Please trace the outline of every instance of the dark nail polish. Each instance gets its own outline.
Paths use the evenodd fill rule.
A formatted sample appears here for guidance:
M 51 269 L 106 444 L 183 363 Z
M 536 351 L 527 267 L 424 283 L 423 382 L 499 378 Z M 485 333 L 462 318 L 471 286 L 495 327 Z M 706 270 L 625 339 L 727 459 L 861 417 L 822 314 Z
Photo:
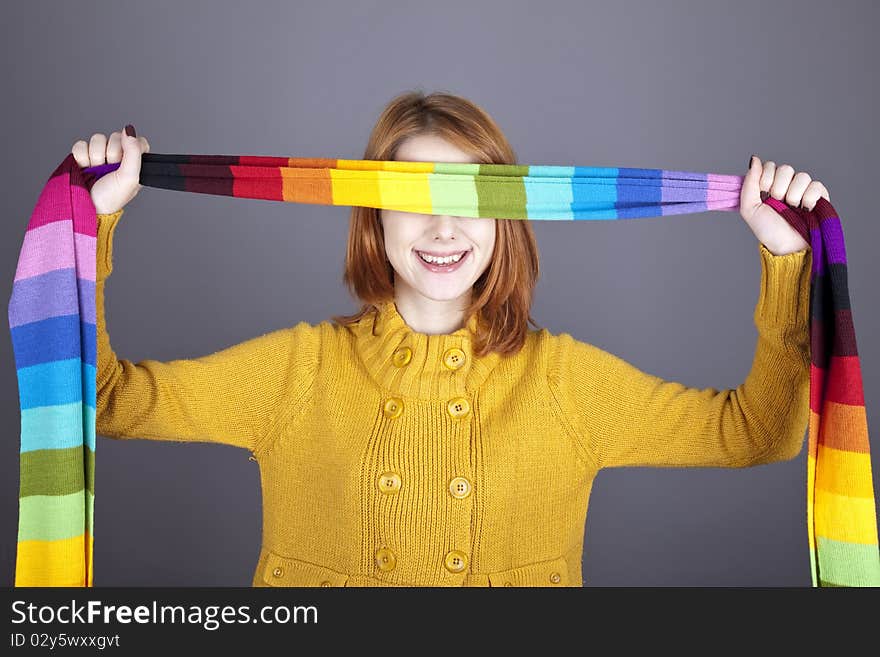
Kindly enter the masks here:
M 755 154 L 751 155 L 749 159 L 749 163 L 747 169 L 751 169 L 754 160 Z
M 134 126 L 128 123 L 125 127 L 125 131 L 128 136 L 132 137 L 136 137 L 136 132 Z

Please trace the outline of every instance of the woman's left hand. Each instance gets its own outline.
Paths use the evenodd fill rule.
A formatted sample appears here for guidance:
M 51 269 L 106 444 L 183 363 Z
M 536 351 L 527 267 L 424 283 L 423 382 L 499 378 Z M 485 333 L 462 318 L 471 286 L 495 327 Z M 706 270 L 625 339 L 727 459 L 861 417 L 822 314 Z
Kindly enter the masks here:
M 799 207 L 811 211 L 820 196 L 830 201 L 827 189 L 821 182 L 814 180 L 805 172 L 795 173 L 793 168 L 787 164 L 777 167 L 773 161 L 762 162 L 757 156 L 753 156 L 742 186 L 739 211 L 759 241 L 774 255 L 784 255 L 806 249 L 810 246 L 792 226 L 785 219 L 762 200 L 762 192 L 795 208 Z

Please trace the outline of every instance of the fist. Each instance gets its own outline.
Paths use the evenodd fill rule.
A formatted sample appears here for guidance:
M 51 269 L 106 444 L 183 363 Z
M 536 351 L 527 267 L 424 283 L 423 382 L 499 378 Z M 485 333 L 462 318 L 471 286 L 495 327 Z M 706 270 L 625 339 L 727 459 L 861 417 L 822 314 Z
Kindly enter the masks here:
M 142 153 L 149 152 L 149 143 L 145 137 L 137 137 L 132 126 L 131 131 L 133 136 L 126 135 L 124 131 L 110 133 L 109 137 L 99 133 L 93 134 L 89 141 L 79 140 L 73 144 L 71 152 L 76 162 L 81 168 L 85 168 L 105 164 L 120 163 L 119 168 L 99 178 L 92 187 L 90 193 L 97 214 L 110 214 L 121 209 L 136 196 L 142 186 L 139 182 Z
M 762 162 L 757 156 L 753 156 L 742 186 L 739 210 L 742 217 L 759 240 L 773 255 L 782 255 L 806 249 L 811 245 L 775 210 L 763 202 L 763 198 L 770 196 L 794 208 L 800 208 L 808 211 L 812 210 L 820 196 L 831 202 L 827 189 L 819 180 L 813 180 L 807 172 L 796 172 L 790 165 L 785 164 L 777 168 L 773 161 Z

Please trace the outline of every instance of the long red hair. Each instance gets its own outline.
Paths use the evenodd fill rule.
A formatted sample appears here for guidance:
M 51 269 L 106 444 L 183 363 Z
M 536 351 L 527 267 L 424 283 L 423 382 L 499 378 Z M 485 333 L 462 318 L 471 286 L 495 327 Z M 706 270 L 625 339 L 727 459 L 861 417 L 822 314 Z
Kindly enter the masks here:
M 537 244 L 529 219 L 496 219 L 496 238 L 492 256 L 486 269 L 473 285 L 472 301 L 465 312 L 465 323 L 477 312 L 478 318 L 473 347 L 476 357 L 494 351 L 504 355 L 518 352 L 525 342 L 529 322 L 541 329 L 529 314 L 533 293 L 539 274 L 539 260 Z M 516 164 L 516 155 L 503 133 L 485 110 L 467 99 L 449 93 L 437 92 L 426 95 L 420 91 L 409 91 L 396 96 L 385 106 L 370 136 L 362 159 L 394 160 L 400 144 L 408 137 L 420 134 L 437 134 L 473 157 L 481 164 Z M 383 304 L 394 299 L 393 269 L 385 254 L 384 234 L 377 208 L 352 206 L 343 281 L 350 291 L 363 305 L 356 314 L 332 316 L 333 320 L 343 325 L 354 323 Z

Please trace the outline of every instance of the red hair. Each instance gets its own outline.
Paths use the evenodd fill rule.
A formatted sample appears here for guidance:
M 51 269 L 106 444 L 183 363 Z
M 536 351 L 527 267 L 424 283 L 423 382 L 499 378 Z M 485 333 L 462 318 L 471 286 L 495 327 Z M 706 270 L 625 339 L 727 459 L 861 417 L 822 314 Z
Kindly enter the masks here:
M 474 344 L 474 355 L 481 356 L 493 351 L 505 355 L 519 351 L 526 339 L 529 322 L 541 329 L 529 314 L 533 293 L 539 274 L 539 258 L 536 240 L 529 219 L 496 219 L 496 238 L 492 256 L 486 269 L 473 286 L 471 303 L 465 312 L 465 324 L 475 312 L 478 318 Z M 394 160 L 399 146 L 408 137 L 421 134 L 432 134 L 442 137 L 481 163 L 492 164 L 516 164 L 516 155 L 502 132 L 487 112 L 467 99 L 449 93 L 437 92 L 426 95 L 419 91 L 409 91 L 396 96 L 386 106 L 373 129 L 364 152 L 363 159 Z M 377 208 L 352 206 L 343 281 L 353 295 L 363 303 L 362 307 L 356 314 L 333 316 L 333 320 L 343 325 L 357 322 L 368 313 L 377 312 L 379 306 L 394 299 L 393 269 L 385 254 L 384 234 Z

